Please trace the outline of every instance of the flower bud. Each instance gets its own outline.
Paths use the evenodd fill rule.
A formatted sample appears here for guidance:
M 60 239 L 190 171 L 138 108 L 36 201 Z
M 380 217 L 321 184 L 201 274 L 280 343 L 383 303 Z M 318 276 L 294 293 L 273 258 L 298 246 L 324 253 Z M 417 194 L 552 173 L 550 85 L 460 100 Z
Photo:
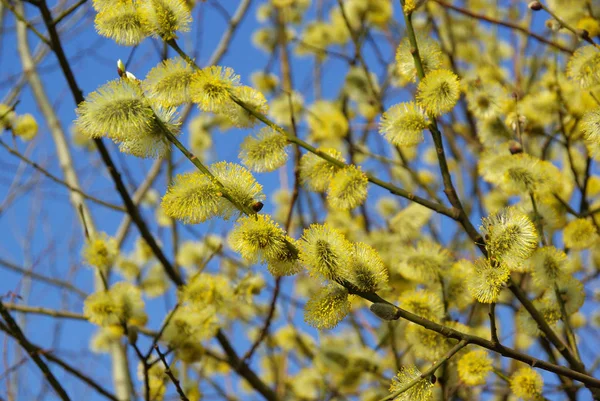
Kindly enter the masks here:
M 118 59 L 117 64 L 117 70 L 119 77 L 123 77 L 126 71 L 126 68 L 124 64 L 121 59 Z
M 128 71 L 126 71 L 124 77 L 125 78 L 134 81 L 138 81 L 137 77 L 133 74 Z
M 545 22 L 546 27 L 554 32 L 555 32 L 559 31 L 562 27 L 562 24 L 558 21 L 554 19 L 550 19 Z
M 528 8 L 534 11 L 538 11 L 542 9 L 543 7 L 541 3 L 539 1 L 535 0 L 536 1 L 532 1 L 528 4 Z
M 590 38 L 589 33 L 586 29 L 577 29 L 577 34 L 583 39 L 588 39 Z

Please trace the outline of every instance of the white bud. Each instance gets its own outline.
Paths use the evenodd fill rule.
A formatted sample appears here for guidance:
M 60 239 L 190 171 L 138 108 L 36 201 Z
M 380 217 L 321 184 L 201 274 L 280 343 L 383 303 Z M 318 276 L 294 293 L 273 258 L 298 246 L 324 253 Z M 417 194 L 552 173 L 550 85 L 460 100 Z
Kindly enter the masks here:
M 125 74 L 125 78 L 130 79 L 134 81 L 138 80 L 137 79 L 136 76 L 128 71 L 126 71 Z

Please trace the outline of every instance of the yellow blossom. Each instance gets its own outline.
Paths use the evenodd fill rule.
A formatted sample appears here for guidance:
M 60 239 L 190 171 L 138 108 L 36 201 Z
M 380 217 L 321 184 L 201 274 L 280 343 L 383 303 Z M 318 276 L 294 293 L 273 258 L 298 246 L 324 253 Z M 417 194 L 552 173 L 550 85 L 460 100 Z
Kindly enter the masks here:
M 164 61 L 154 68 L 147 74 L 146 79 L 142 82 L 142 86 L 146 92 L 147 96 L 158 101 L 164 107 L 177 106 L 184 103 L 189 102 L 189 85 L 193 74 L 193 70 L 191 66 L 181 58 L 172 58 Z
M 16 117 L 13 122 L 12 129 L 14 135 L 19 137 L 25 141 L 29 141 L 36 137 L 38 130 L 38 125 L 34 117 L 30 114 L 25 114 Z
M 288 155 L 286 149 L 288 142 L 285 136 L 269 127 L 261 129 L 256 138 L 252 136 L 247 136 L 241 146 L 241 150 L 239 156 L 243 164 L 252 170 L 258 172 L 274 171 L 284 165 L 288 159 Z
M 350 210 L 364 203 L 367 196 L 368 177 L 362 172 L 360 168 L 353 165 L 350 165 L 337 171 L 330 182 L 327 193 L 327 199 L 330 206 L 335 209 L 340 210 Z
M 110 237 L 105 233 L 100 233 L 95 235 L 94 235 L 86 241 L 83 250 L 83 257 L 87 265 L 100 269 L 103 273 L 112 267 L 119 253 L 118 246 L 115 238 Z
M 492 361 L 485 350 L 476 350 L 464 354 L 459 360 L 457 364 L 457 368 L 459 376 L 462 382 L 469 386 L 481 385 L 486 383 L 486 380 L 489 373 L 493 368 Z
M 310 325 L 319 329 L 332 329 L 350 312 L 350 302 L 348 299 L 348 291 L 343 287 L 336 283 L 332 283 L 326 287 L 319 289 L 308 301 L 305 306 L 304 319 Z
M 104 8 L 95 16 L 95 23 L 96 29 L 100 35 L 113 39 L 117 43 L 122 45 L 131 46 L 139 44 L 148 35 L 143 25 L 141 16 L 136 6 L 131 2 L 120 1 L 113 4 L 109 7 Z
M 418 86 L 416 97 L 419 105 L 429 113 L 436 116 L 442 115 L 452 110 L 458 101 L 460 94 L 460 87 L 458 77 L 452 71 L 440 69 L 432 71 L 425 76 Z
M 312 153 L 307 153 L 300 159 L 300 179 L 303 185 L 307 187 L 309 190 L 317 192 L 324 192 L 328 187 L 335 174 L 339 169 L 339 167 L 317 155 Z M 326 148 L 324 149 L 319 149 L 319 151 L 329 156 L 342 162 L 346 162 L 341 153 L 337 150 L 332 148 Z
M 415 146 L 423 141 L 423 131 L 428 127 L 428 122 L 422 109 L 413 102 L 401 103 L 391 107 L 382 115 L 379 130 L 391 143 L 397 146 Z
M 230 96 L 230 91 L 236 88 L 239 84 L 239 77 L 230 67 L 210 66 L 194 73 L 189 87 L 191 99 L 202 111 L 211 111 L 216 112 L 221 111 L 230 106 L 233 101 Z
M 430 379 L 426 377 L 422 377 L 420 372 L 416 367 L 411 365 L 412 366 L 403 366 L 394 378 L 389 390 L 393 394 L 413 383 L 416 379 L 417 383 L 413 385 L 393 398 L 393 401 L 428 401 L 432 400 L 433 396 L 432 390 L 434 386 Z
M 543 389 L 543 381 L 542 376 L 533 369 L 529 367 L 522 367 L 510 376 L 510 387 L 514 395 L 526 401 L 535 401 L 543 399 L 542 393 Z
M 352 246 L 340 231 L 327 225 L 312 224 L 309 228 L 305 229 L 301 240 L 298 245 L 300 252 L 299 257 L 301 261 L 307 268 L 312 276 L 321 277 L 327 279 L 335 279 L 340 277 L 346 270 L 352 250 Z
M 160 37 L 165 41 L 177 38 L 176 32 L 179 31 L 185 32 L 190 30 L 190 24 L 192 20 L 190 9 L 184 0 L 145 0 L 140 2 L 138 8 L 141 20 L 144 27 L 148 33 L 154 36 Z
M 593 224 L 587 219 L 580 218 L 571 221 L 565 228 L 563 232 L 563 240 L 566 247 L 578 250 L 590 248 L 598 239 L 598 234 Z

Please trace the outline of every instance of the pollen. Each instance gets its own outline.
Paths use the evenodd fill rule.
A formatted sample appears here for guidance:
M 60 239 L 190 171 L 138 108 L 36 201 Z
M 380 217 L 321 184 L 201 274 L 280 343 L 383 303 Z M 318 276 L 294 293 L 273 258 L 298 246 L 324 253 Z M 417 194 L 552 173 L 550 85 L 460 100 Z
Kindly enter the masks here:
M 397 146 L 413 146 L 417 145 L 423 141 L 423 132 L 428 126 L 428 121 L 422 109 L 413 102 L 394 105 L 383 114 L 379 126 L 379 132 L 385 136 L 391 143 Z
M 458 101 L 460 94 L 460 86 L 458 78 L 452 71 L 442 69 L 429 72 L 418 85 L 416 97 L 420 106 L 428 113 L 437 116 L 444 114 L 452 110 Z
M 228 67 L 214 66 L 210 66 L 194 73 L 190 86 L 190 92 L 192 101 L 197 104 L 201 110 L 206 111 L 218 112 L 223 110 L 233 102 L 230 96 L 230 91 L 239 86 L 239 76 L 234 73 L 233 69 Z
M 241 146 L 241 150 L 239 156 L 243 164 L 252 170 L 258 172 L 266 172 L 273 171 L 283 166 L 289 158 L 286 149 L 288 142 L 285 136 L 269 127 L 262 129 L 256 137 L 250 136 L 246 137 Z
M 122 45 L 131 46 L 138 45 L 148 35 L 143 26 L 141 16 L 134 4 L 130 2 L 117 2 L 111 6 L 105 8 L 95 16 L 95 22 L 96 29 L 100 35 L 112 39 L 117 43 Z
M 337 171 L 328 187 L 327 198 L 329 205 L 333 208 L 339 210 L 350 210 L 364 203 L 367 197 L 368 177 L 361 171 L 360 167 L 350 165 Z
M 310 297 L 305 306 L 304 315 L 305 322 L 312 326 L 321 330 L 334 328 L 350 311 L 351 304 L 348 298 L 348 293 L 347 289 L 336 283 L 332 283 L 325 287 L 320 289 Z
M 476 350 L 464 354 L 459 360 L 457 364 L 457 368 L 459 376 L 462 382 L 469 386 L 481 385 L 486 383 L 487 376 L 493 370 L 492 361 L 487 352 L 483 350 Z

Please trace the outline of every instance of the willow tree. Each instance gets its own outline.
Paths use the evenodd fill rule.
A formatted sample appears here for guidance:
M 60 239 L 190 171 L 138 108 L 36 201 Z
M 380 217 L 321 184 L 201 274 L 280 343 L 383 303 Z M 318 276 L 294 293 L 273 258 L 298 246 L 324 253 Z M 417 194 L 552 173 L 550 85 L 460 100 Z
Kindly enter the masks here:
M 3 374 L 8 400 L 31 398 L 20 368 L 24 363 L 42 371 L 40 389 L 53 388 L 46 398 L 79 399 L 91 388 L 99 397 L 113 400 L 220 399 L 404 401 L 502 399 L 600 399 L 597 278 L 600 271 L 600 169 L 600 9 L 590 1 L 552 0 L 526 3 L 473 0 L 458 2 L 401 0 L 278 0 L 229 2 L 170 0 L 104 0 L 61 2 L 52 8 L 43 0 L 1 0 L 5 37 L 14 23 L 22 74 L 0 106 L 6 164 L 20 183 L 25 168 L 35 179 L 4 189 L 3 216 L 10 214 L 16 197 L 37 204 L 44 195 L 34 189 L 49 180 L 70 197 L 70 214 L 79 224 L 69 247 L 60 241 L 64 227 L 47 228 L 44 245 L 59 253 L 54 262 L 67 265 L 69 251 L 76 276 L 65 279 L 67 267 L 54 269 L 62 278 L 36 269 L 26 242 L 21 263 L 0 259 L 1 266 L 19 273 L 3 281 L 0 329 L 8 339 Z M 84 96 L 80 86 L 102 67 L 78 68 L 63 43 L 86 26 L 86 10 L 93 14 L 95 35 L 131 50 L 127 64 L 118 59 L 114 78 Z M 51 345 L 51 335 L 33 342 L 45 328 L 38 315 L 47 315 L 57 327 L 74 318 L 87 328 L 62 335 L 83 336 L 93 353 L 108 354 L 102 368 L 86 369 L 72 352 Z M 49 83 L 36 66 L 46 57 L 57 61 L 65 91 L 72 94 L 70 120 L 62 121 L 51 104 Z M 195 53 L 202 41 L 196 17 L 206 14 L 228 18 L 221 39 L 207 61 Z M 245 23 L 254 27 L 252 55 L 265 66 L 248 76 L 239 76 L 235 66 L 245 66 L 248 39 L 235 33 Z M 38 303 L 31 286 L 40 283 L 67 295 L 63 304 Z M 52 162 L 36 160 L 29 151 L 44 146 L 53 150 Z M 90 178 L 105 183 L 103 192 L 91 192 Z M 77 163 L 98 163 L 91 173 L 76 169 Z M 240 148 L 237 158 L 225 157 L 233 145 Z M 255 12 L 258 23 L 246 22 L 245 15 Z M 32 53 L 28 39 L 36 40 L 39 49 Z

